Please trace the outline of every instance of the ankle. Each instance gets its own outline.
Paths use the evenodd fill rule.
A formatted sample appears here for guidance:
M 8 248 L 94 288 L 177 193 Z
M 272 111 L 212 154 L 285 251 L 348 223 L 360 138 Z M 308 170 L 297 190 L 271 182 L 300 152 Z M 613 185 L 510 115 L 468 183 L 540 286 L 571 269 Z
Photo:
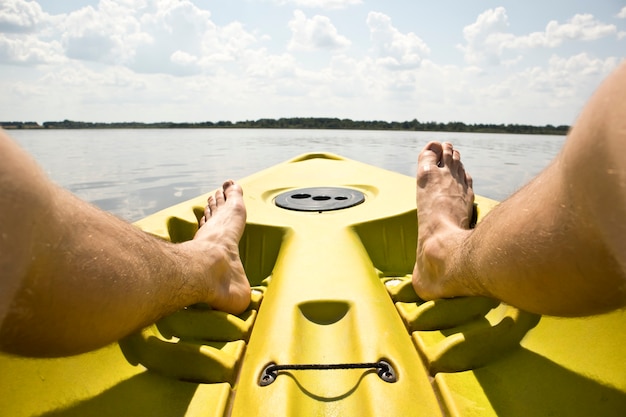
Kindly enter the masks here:
M 415 274 L 413 279 L 415 284 L 417 279 L 417 285 L 421 294 L 429 299 L 450 297 L 465 294 L 468 290 L 461 285 L 465 272 L 466 261 L 464 256 L 466 239 L 471 231 L 454 227 L 450 227 L 426 237 L 418 240 L 418 251 Z

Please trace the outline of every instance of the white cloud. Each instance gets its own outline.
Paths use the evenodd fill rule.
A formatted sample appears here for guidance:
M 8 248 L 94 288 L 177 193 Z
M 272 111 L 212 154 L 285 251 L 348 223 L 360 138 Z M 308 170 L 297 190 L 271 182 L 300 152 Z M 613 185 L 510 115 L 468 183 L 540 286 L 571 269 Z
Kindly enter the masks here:
M 0 63 L 5 63 L 19 65 L 33 65 L 59 63 L 64 60 L 63 51 L 59 42 L 54 41 L 48 42 L 41 41 L 34 36 L 29 36 L 11 37 L 4 34 L 0 33 Z
M 182 75 L 187 75 L 207 71 L 212 72 L 218 69 L 226 63 L 236 62 L 249 53 L 254 45 L 260 41 L 240 23 L 236 21 L 221 27 L 212 21 L 210 11 L 199 8 L 189 1 L 173 1 L 167 0 L 159 3 L 156 11 L 144 14 L 141 19 L 142 27 L 154 40 L 148 45 L 143 45 L 137 49 L 137 55 L 130 67 L 141 72 L 161 72 Z
M 80 95 L 88 95 L 92 93 L 89 87 L 94 87 L 94 91 L 99 92 L 103 89 L 112 89 L 127 90 L 126 95 L 130 95 L 134 94 L 139 90 L 145 89 L 146 83 L 142 78 L 125 67 L 117 66 L 112 66 L 100 71 L 91 70 L 81 64 L 77 64 L 62 68 L 60 71 L 46 74 L 42 77 L 42 83 L 51 85 L 61 89 L 71 90 L 75 93 L 80 92 Z
M 166 73 L 185 76 L 213 70 L 224 63 L 236 61 L 248 53 L 259 40 L 240 23 L 236 21 L 221 27 L 212 21 L 210 11 L 198 7 L 191 0 L 100 0 L 96 7 L 87 6 L 65 16 L 59 27 L 57 36 L 61 41 L 67 55 L 70 59 L 99 62 L 110 65 L 122 65 L 140 73 Z
M 384 66 L 390 68 L 414 68 L 419 66 L 424 55 L 430 54 L 430 50 L 424 41 L 412 32 L 407 34 L 403 34 L 396 28 L 392 24 L 391 18 L 382 13 L 376 12 L 369 12 L 367 19 L 367 24 L 369 28 L 371 41 L 378 58 L 378 62 Z
M 356 5 L 362 4 L 362 0 L 276 0 L 276 3 L 283 5 L 288 4 L 292 4 L 301 7 L 313 8 L 332 9 L 341 9 Z
M 113 64 L 126 64 L 132 60 L 138 46 L 151 42 L 152 38 L 142 30 L 139 20 L 134 16 L 135 10 L 131 7 L 108 0 L 101 0 L 96 9 L 88 6 L 71 13 L 65 19 L 62 26 L 63 33 L 61 39 L 69 58 L 82 60 L 103 62 Z
M 626 6 L 624 6 L 616 16 L 616 17 L 624 19 L 626 19 Z
M 606 59 L 592 58 L 586 53 L 582 53 L 566 58 L 554 56 L 550 59 L 548 68 L 550 72 L 554 74 L 553 79 L 557 80 L 561 80 L 568 75 L 570 79 L 574 79 L 573 84 L 580 81 L 580 77 L 586 77 L 590 75 L 604 77 L 617 67 L 619 61 L 616 57 L 611 57 Z
M 34 65 L 58 63 L 64 60 L 64 52 L 59 41 L 54 36 L 54 28 L 63 18 L 59 16 L 53 17 L 43 12 L 39 4 L 33 1 L 15 0 L 3 0 L 0 4 L 0 62 L 15 65 Z
M 509 21 L 506 11 L 502 6 L 495 9 L 490 9 L 480 14 L 475 22 L 465 27 L 463 31 L 466 44 L 459 47 L 465 54 L 466 62 L 470 64 L 481 64 L 485 63 L 494 65 L 501 63 L 502 58 L 505 51 L 542 47 L 553 48 L 560 46 L 565 40 L 591 41 L 613 35 L 619 36 L 616 26 L 602 23 L 589 14 L 577 14 L 568 21 L 562 24 L 554 20 L 550 21 L 546 26 L 545 31 L 531 33 L 527 35 L 516 36 L 509 32 Z
M 214 26 L 204 34 L 201 47 L 205 62 L 210 65 L 221 62 L 234 61 L 247 54 L 250 48 L 258 42 L 257 37 L 246 30 L 244 26 L 238 22 L 234 22 L 222 27 Z
M 142 25 L 145 25 L 146 30 L 152 30 L 159 29 L 173 35 L 192 35 L 206 31 L 214 26 L 211 20 L 211 15 L 210 11 L 198 8 L 191 0 L 157 0 L 152 2 L 152 7 L 142 14 L 141 19 Z
M 495 9 L 490 9 L 480 14 L 475 22 L 467 26 L 463 30 L 463 34 L 467 45 L 460 47 L 465 52 L 465 58 L 467 63 L 476 65 L 484 63 L 498 63 L 501 52 L 501 39 L 504 35 L 509 25 L 508 18 L 506 11 L 502 6 Z
M 261 51 L 250 55 L 251 61 L 246 70 L 246 75 L 258 79 L 263 79 L 258 82 L 269 82 L 279 80 L 286 78 L 292 78 L 296 76 L 297 68 L 297 63 L 295 59 L 292 55 L 286 53 L 279 55 L 267 55 L 265 51 Z
M 552 55 L 546 66 L 538 66 L 530 67 L 520 72 L 510 74 L 500 81 L 489 85 L 489 89 L 508 89 L 515 98 L 518 108 L 528 108 L 532 111 L 537 111 L 537 108 L 556 113 L 559 109 L 574 108 L 579 110 L 597 87 L 598 79 L 604 78 L 618 66 L 619 62 L 617 58 L 609 58 L 603 59 L 593 58 L 584 52 L 567 58 Z M 492 105 L 506 105 L 506 101 L 495 101 Z M 536 106 L 540 101 L 543 106 Z
M 300 10 L 295 10 L 293 19 L 288 24 L 292 32 L 292 38 L 288 46 L 288 50 L 303 50 L 308 51 L 320 49 L 325 49 L 330 50 L 348 48 L 352 43 L 345 37 L 339 34 L 337 30 L 328 17 L 317 15 L 310 19 Z
M 0 4 L 0 32 L 16 32 L 20 33 L 33 31 L 45 20 L 47 15 L 43 12 L 39 4 L 33 1 L 17 0 L 3 0 Z
M 404 93 L 405 99 L 399 94 L 390 94 L 394 103 L 402 100 L 410 106 L 420 121 L 434 120 L 439 121 L 461 120 L 467 123 L 501 123 L 568 124 L 573 122 L 576 115 L 597 86 L 598 81 L 610 73 L 618 64 L 618 58 L 597 59 L 587 54 L 579 54 L 571 57 L 554 56 L 543 65 L 533 66 L 520 71 L 490 71 L 489 75 L 475 66 L 463 68 L 450 65 L 440 65 L 425 59 L 420 70 L 413 72 L 415 79 L 415 87 L 412 92 Z M 407 113 L 403 115 L 405 120 L 411 116 Z
M 598 21 L 590 14 L 577 14 L 566 23 L 560 24 L 556 21 L 551 21 L 547 24 L 545 32 L 537 32 L 524 37 L 520 37 L 518 41 L 513 43 L 512 47 L 517 47 L 516 43 L 519 42 L 520 46 L 527 46 L 532 47 L 536 46 L 553 47 L 559 46 L 564 40 L 575 40 L 590 41 L 595 40 L 618 33 L 615 25 L 604 24 Z
M 192 65 L 198 61 L 198 57 L 187 53 L 181 50 L 177 50 L 170 56 L 170 60 L 174 63 L 185 66 Z

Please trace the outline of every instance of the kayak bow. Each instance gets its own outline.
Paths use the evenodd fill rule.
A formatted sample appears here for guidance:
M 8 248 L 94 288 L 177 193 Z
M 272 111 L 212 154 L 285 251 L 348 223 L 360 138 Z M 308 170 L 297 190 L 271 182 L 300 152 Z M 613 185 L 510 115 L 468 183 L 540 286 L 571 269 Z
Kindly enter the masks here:
M 424 302 L 417 297 L 411 285 L 418 229 L 415 208 L 415 179 L 329 154 L 305 154 L 241 180 L 249 217 L 239 250 L 254 293 L 249 309 L 238 317 L 200 305 L 188 307 L 111 346 L 79 356 L 56 359 L 30 359 L 0 355 L 0 411 L 9 416 L 107 416 L 116 415 L 139 416 L 501 416 L 556 415 L 579 416 L 622 416 L 626 407 L 626 314 L 622 311 L 583 319 L 560 319 L 536 316 L 487 298 L 462 298 Z M 206 201 L 206 194 L 157 213 L 136 223 L 137 227 L 164 239 L 179 242 L 193 238 Z M 477 195 L 478 222 L 498 203 Z

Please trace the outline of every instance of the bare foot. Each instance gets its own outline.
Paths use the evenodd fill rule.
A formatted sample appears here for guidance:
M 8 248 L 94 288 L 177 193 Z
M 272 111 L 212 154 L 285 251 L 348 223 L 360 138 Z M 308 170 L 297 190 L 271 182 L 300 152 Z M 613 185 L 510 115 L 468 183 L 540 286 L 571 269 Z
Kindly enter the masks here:
M 209 196 L 203 216 L 200 220 L 200 227 L 193 240 L 187 243 L 195 246 L 199 245 L 202 252 L 201 256 L 206 262 L 208 280 L 208 302 L 213 308 L 235 314 L 241 313 L 248 307 L 250 300 L 250 287 L 239 254 L 238 244 L 244 231 L 246 219 L 246 211 L 241 187 L 232 181 L 228 181 L 223 184 L 222 189 L 217 191 L 214 196 Z
M 413 274 L 413 285 L 418 295 L 424 299 L 430 299 L 464 295 L 464 289 L 455 287 L 455 278 L 459 272 L 455 268 L 454 260 L 450 258 L 456 249 L 461 249 L 464 238 L 467 236 L 473 208 L 474 196 L 471 177 L 465 171 L 458 151 L 449 143 L 431 142 L 424 147 L 418 158 L 417 189 L 417 199 L 418 235 L 416 263 Z

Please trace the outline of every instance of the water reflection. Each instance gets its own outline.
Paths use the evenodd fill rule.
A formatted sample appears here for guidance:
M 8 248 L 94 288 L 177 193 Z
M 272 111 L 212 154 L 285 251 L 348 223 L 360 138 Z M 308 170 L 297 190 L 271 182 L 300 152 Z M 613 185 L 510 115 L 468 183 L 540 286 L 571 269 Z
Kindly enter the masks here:
M 125 219 L 133 221 L 161 209 L 215 189 L 227 178 L 241 178 L 306 152 L 329 152 L 411 176 L 416 174 L 418 151 L 430 140 L 451 141 L 460 150 L 466 168 L 473 175 L 476 193 L 500 200 L 505 198 L 543 169 L 562 146 L 564 137 L 432 132 L 388 132 L 384 131 L 228 129 L 134 130 L 117 130 L 10 131 L 11 135 L 37 159 L 54 181 L 86 200 Z

